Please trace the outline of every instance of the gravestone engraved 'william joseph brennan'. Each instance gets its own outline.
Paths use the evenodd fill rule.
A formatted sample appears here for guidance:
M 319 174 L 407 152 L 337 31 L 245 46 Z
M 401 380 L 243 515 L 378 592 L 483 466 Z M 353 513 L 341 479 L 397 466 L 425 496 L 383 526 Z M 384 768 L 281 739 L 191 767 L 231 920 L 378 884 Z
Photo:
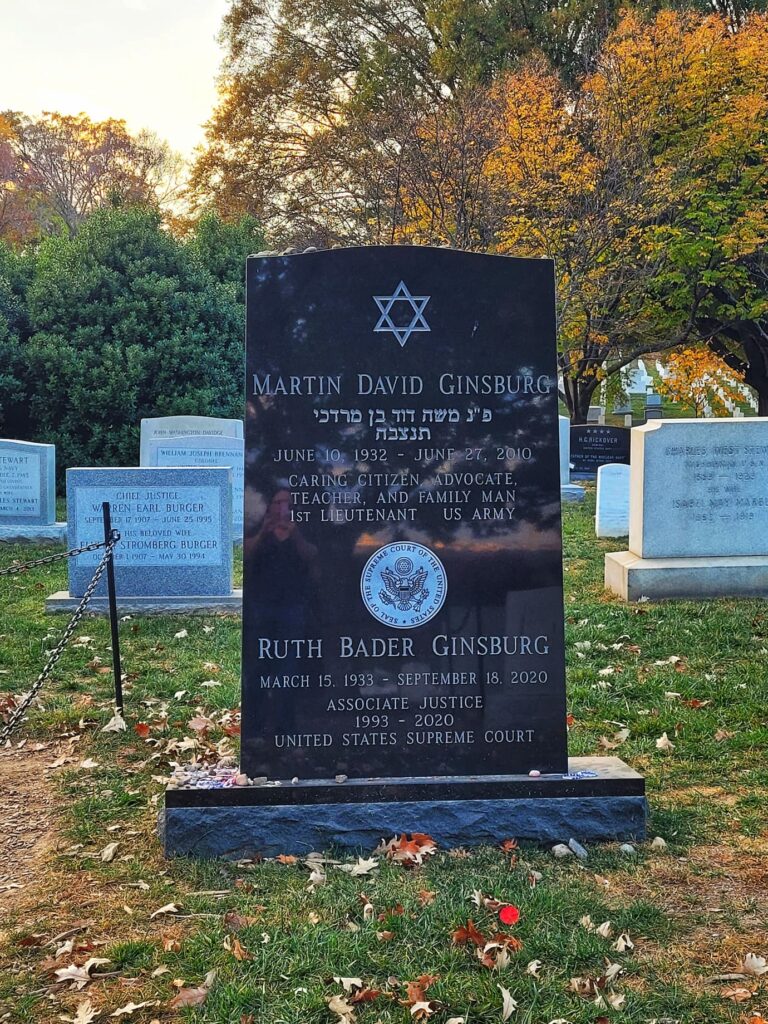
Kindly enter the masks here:
M 548 260 L 523 260 L 414 247 L 374 247 L 248 259 L 247 278 L 246 447 L 241 768 L 249 777 L 266 776 L 267 785 L 210 791 L 172 789 L 166 795 L 165 838 L 167 852 L 287 851 L 366 843 L 393 830 L 426 830 L 448 843 L 485 841 L 505 835 L 548 836 L 640 834 L 643 826 L 642 780 L 614 758 L 608 766 L 567 759 L 553 265 Z

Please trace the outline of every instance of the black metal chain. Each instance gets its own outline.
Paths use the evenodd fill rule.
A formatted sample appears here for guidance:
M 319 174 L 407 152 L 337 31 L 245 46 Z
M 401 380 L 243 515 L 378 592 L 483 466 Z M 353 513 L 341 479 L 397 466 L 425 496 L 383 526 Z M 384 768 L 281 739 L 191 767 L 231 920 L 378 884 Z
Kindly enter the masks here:
M 78 550 L 67 552 L 65 556 L 105 546 L 105 552 L 77 608 L 73 614 L 60 640 L 51 652 L 45 665 L 31 688 L 22 701 L 14 710 L 11 716 L 0 732 L 0 746 L 4 745 L 14 729 L 24 717 L 25 713 L 56 665 L 87 607 L 112 555 L 115 546 L 120 536 L 117 531 L 113 531 L 109 542 L 91 545 Z
M 75 556 L 105 547 L 107 542 L 100 541 L 62 552 L 47 556 L 27 562 L 0 569 L 0 577 L 8 575 L 18 574 L 25 571 L 30 568 L 55 562 L 59 560 Z

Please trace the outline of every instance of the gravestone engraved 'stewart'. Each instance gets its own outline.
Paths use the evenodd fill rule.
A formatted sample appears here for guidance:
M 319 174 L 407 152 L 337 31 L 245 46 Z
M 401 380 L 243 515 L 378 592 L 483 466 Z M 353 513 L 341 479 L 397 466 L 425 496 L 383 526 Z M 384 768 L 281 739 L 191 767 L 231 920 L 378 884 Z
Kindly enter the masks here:
M 66 524 L 55 522 L 55 445 L 0 439 L 0 541 L 29 542 L 63 541 L 66 537 Z
M 234 855 L 365 843 L 391 830 L 430 830 L 440 842 L 489 841 L 510 834 L 610 836 L 643 832 L 642 780 L 633 773 L 583 766 L 588 778 L 570 778 L 567 752 L 553 263 L 415 247 L 371 247 L 248 259 L 247 274 L 246 417 L 241 770 L 276 784 L 211 791 L 172 789 L 166 794 L 166 850 Z

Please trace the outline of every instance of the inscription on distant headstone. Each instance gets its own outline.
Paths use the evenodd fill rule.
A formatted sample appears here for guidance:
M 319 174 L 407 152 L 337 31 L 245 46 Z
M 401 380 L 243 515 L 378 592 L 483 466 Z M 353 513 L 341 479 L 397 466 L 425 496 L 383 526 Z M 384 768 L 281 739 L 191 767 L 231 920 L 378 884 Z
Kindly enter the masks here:
M 126 468 L 67 470 L 67 494 L 70 547 L 78 547 L 103 538 L 102 502 L 110 501 L 112 526 L 122 535 L 115 552 L 115 571 L 118 596 L 222 595 L 231 593 L 232 565 L 231 498 L 230 470 L 226 468 Z M 103 553 L 98 549 L 69 559 L 70 595 L 81 597 Z
M 629 464 L 630 458 L 630 432 L 627 428 L 599 425 L 577 425 L 570 428 L 570 451 L 571 473 L 573 477 L 580 478 L 596 477 L 598 468 L 602 465 L 621 463 Z
M 413 247 L 374 247 L 248 259 L 246 479 L 245 492 L 242 768 L 249 775 L 301 779 L 481 775 L 567 770 L 553 266 L 549 260 L 525 260 Z
M 207 467 L 223 466 L 232 469 L 232 486 L 233 522 L 235 535 L 241 538 L 243 527 L 244 466 L 243 458 L 244 450 L 244 441 L 240 438 L 222 437 L 218 438 L 207 435 L 183 436 L 167 440 L 155 438 L 150 440 L 148 460 L 150 466 L 184 466 Z
M 243 438 L 243 422 L 238 419 L 233 419 L 188 415 L 147 418 L 141 419 L 140 456 L 140 466 L 151 465 L 149 444 L 152 439 L 165 440 L 182 437 L 204 436 L 214 438 Z
M 55 520 L 55 445 L 0 439 L 0 526 L 41 526 L 53 524 Z
M 630 551 L 644 558 L 761 555 L 768 555 L 768 419 L 753 418 L 741 420 L 660 420 L 633 431 L 630 533 Z

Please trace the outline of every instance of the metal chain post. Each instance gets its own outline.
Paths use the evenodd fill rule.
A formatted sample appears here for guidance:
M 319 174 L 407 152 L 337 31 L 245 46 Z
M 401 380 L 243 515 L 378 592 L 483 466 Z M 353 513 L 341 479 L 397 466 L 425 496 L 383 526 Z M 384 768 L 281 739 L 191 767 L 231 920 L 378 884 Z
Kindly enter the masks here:
M 93 544 L 58 555 L 28 563 L 24 566 L 45 563 L 60 558 L 103 547 L 105 552 L 80 602 L 56 647 L 52 650 L 46 663 L 30 690 L 20 705 L 15 709 L 9 720 L 0 731 L 0 746 L 3 746 L 16 726 L 21 720 L 60 658 L 75 629 L 83 615 L 104 572 L 112 556 L 113 549 L 119 538 L 117 531 L 113 531 L 109 541 Z

